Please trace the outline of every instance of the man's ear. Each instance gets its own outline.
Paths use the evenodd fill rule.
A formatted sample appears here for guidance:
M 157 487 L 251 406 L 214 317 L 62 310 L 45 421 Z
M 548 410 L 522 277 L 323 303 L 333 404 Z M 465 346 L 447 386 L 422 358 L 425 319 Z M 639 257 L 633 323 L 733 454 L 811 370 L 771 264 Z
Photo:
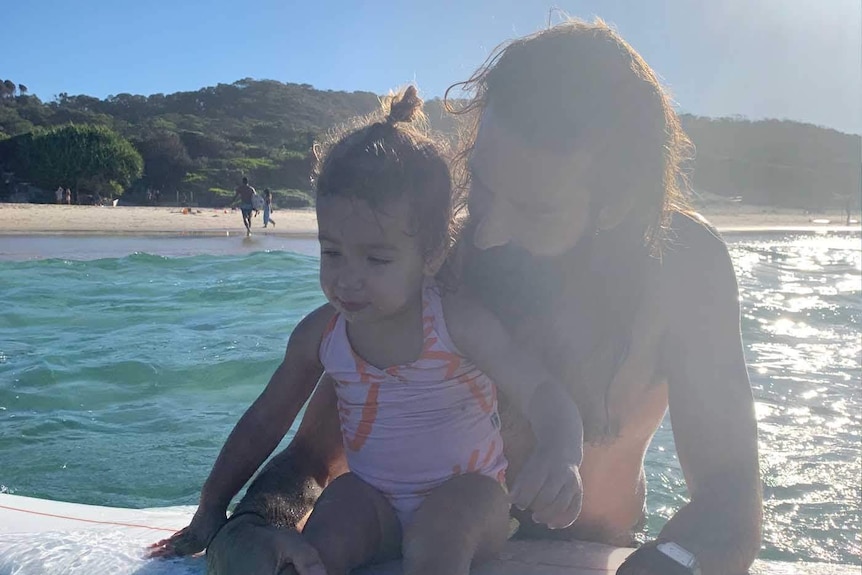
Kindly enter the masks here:
M 635 203 L 635 198 L 631 196 L 627 196 L 618 200 L 612 204 L 602 207 L 599 212 L 598 216 L 597 229 L 600 231 L 608 231 L 614 229 L 628 217 Z
M 433 277 L 437 274 L 444 263 L 448 254 L 448 250 L 444 247 L 441 247 L 427 255 L 425 259 L 425 264 L 423 270 L 425 275 L 429 277 Z

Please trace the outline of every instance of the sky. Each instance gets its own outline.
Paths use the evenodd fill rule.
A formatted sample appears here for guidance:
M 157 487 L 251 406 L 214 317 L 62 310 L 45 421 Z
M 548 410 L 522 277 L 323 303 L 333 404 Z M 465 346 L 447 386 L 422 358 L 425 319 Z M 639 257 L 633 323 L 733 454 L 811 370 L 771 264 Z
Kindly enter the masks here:
M 192 90 L 249 77 L 310 84 L 319 89 L 372 91 L 379 94 L 415 82 L 425 98 L 441 96 L 450 84 L 467 78 L 498 43 L 546 27 L 552 7 L 586 20 L 598 16 L 614 26 L 659 74 L 681 111 L 705 116 L 791 119 L 862 135 L 862 0 L 458 0 L 390 1 L 194 0 L 0 0 L 0 14 L 5 38 L 0 50 L 0 78 L 23 84 L 45 101 L 61 93 L 91 95 L 101 98 L 118 93 L 149 94 Z

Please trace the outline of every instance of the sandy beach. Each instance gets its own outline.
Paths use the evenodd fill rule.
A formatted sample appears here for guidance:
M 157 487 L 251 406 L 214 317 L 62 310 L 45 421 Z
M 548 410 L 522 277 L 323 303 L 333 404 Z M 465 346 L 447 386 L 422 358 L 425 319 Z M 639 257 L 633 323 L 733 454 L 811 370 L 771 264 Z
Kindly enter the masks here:
M 168 234 L 175 235 L 197 234 L 206 235 L 245 235 L 240 210 L 205 208 L 194 208 L 186 209 L 174 207 L 118 206 L 114 207 L 15 203 L 0 203 L 0 234 L 37 234 L 50 233 L 128 235 Z M 277 225 L 263 229 L 262 214 L 253 218 L 253 233 L 305 237 L 316 237 L 317 232 L 315 211 L 309 209 L 303 210 L 279 210 L 272 213 Z
M 110 207 L 63 205 L 0 203 L 0 235 L 63 234 L 148 235 L 158 234 L 177 235 L 245 235 L 239 210 L 205 208 L 193 208 L 185 210 L 175 207 L 154 207 L 122 206 Z M 845 216 L 838 211 L 805 215 L 801 210 L 783 210 L 731 204 L 719 206 L 704 206 L 700 212 L 721 231 L 735 231 L 860 229 L 859 216 L 854 216 L 856 222 L 849 227 L 845 227 Z M 314 210 L 278 210 L 272 213 L 277 225 L 263 229 L 262 215 L 253 219 L 253 234 L 314 238 L 317 232 Z

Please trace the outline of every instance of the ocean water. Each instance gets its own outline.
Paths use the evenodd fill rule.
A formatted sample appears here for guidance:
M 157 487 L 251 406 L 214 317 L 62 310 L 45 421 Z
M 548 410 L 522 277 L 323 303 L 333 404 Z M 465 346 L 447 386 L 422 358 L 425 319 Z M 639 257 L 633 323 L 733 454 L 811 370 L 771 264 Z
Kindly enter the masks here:
M 226 436 L 278 364 L 291 329 L 304 314 L 323 301 L 317 282 L 313 242 L 272 238 L 26 238 L 0 237 L 0 491 L 35 497 L 120 507 L 148 507 L 192 504 Z M 765 506 L 763 559 L 861 563 L 862 431 L 862 246 L 859 233 L 809 234 L 728 235 L 741 289 L 743 337 L 757 409 Z M 670 422 L 666 419 L 651 445 L 646 464 L 649 489 L 649 531 L 654 534 L 685 500 L 685 486 L 674 451 Z

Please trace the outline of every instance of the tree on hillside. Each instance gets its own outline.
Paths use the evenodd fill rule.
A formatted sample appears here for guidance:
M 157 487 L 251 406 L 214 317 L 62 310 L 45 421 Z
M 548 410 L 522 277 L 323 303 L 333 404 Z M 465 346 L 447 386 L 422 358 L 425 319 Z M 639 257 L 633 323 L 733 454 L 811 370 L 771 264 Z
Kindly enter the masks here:
M 180 132 L 179 136 L 189 155 L 192 159 L 205 158 L 223 158 L 229 149 L 229 145 L 227 141 L 213 134 L 206 134 L 199 131 L 186 131 Z
M 23 178 L 45 189 L 52 189 L 58 186 L 71 186 L 77 195 L 79 189 L 115 195 L 120 195 L 125 187 L 142 174 L 143 159 L 129 142 L 111 130 L 103 126 L 77 125 L 68 125 L 61 127 L 29 133 L 12 138 L 4 143 L 11 147 L 11 163 L 7 159 L 8 166 L 19 178 Z
M 147 186 L 165 190 L 172 190 L 177 188 L 194 164 L 189 155 L 184 144 L 176 133 L 164 131 L 160 131 L 150 134 L 142 140 L 135 142 L 135 146 L 144 160 L 144 172 L 143 177 Z
M 10 98 L 14 96 L 17 88 L 16 84 L 12 80 L 6 79 L 0 85 L 0 97 L 5 98 Z
M 26 86 L 22 84 L 18 84 L 18 90 L 20 95 L 24 95 L 27 94 L 28 90 L 27 86 Z

